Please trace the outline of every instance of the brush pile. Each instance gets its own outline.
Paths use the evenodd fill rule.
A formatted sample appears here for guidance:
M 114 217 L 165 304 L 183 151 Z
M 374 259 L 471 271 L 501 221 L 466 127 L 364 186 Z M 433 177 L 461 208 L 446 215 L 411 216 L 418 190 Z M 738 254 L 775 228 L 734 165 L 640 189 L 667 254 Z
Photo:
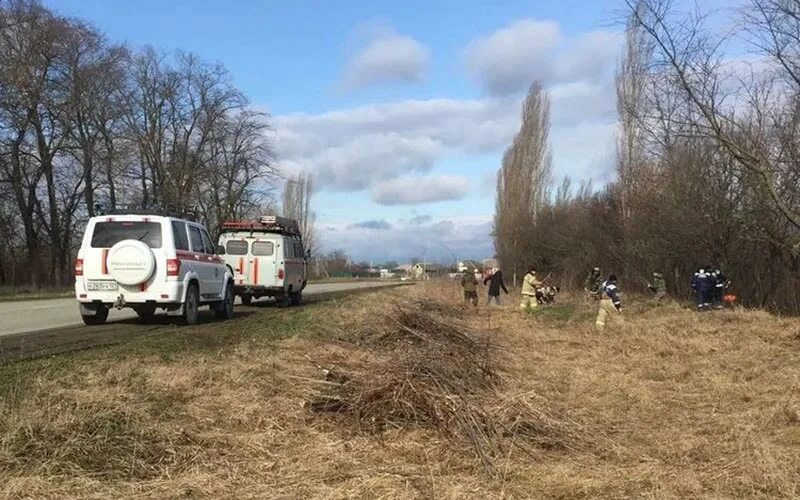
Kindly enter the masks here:
M 316 412 L 336 412 L 346 416 L 362 431 L 377 433 L 393 428 L 421 427 L 435 430 L 456 442 L 467 442 L 488 473 L 493 473 L 493 461 L 507 451 L 508 446 L 515 446 L 532 453 L 530 446 L 542 449 L 573 448 L 573 432 L 567 432 L 565 425 L 524 403 L 499 401 L 498 391 L 503 384 L 497 366 L 501 351 L 487 333 L 476 332 L 460 319 L 463 310 L 445 303 L 426 301 L 410 301 L 397 304 L 388 312 L 361 330 L 357 344 L 369 351 L 375 361 L 346 374 L 336 370 L 326 370 L 327 384 L 309 403 L 310 410 Z

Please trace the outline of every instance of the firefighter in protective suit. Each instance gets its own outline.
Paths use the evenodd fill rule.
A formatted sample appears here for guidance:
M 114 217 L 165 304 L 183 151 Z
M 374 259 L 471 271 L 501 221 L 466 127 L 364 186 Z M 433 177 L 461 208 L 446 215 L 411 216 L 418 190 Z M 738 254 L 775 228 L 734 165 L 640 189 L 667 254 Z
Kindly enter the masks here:
M 601 332 L 604 330 L 609 317 L 618 317 L 621 313 L 621 302 L 618 294 L 619 292 L 617 285 L 617 277 L 612 274 L 608 278 L 600 287 L 600 304 L 596 321 L 596 329 Z
M 652 282 L 647 284 L 649 289 L 654 292 L 654 302 L 658 303 L 665 299 L 667 295 L 667 291 L 666 282 L 663 274 L 659 272 L 653 272 L 652 275 Z
M 529 311 L 536 308 L 539 305 L 536 297 L 536 292 L 539 287 L 541 287 L 542 283 L 538 278 L 534 269 L 530 268 L 523 280 L 522 287 L 522 298 L 520 306 L 523 310 Z

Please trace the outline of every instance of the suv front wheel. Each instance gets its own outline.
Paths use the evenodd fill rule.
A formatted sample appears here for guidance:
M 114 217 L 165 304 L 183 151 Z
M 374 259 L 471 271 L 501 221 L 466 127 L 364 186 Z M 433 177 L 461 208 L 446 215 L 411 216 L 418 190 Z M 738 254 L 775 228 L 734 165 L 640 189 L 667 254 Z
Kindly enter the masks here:
M 223 300 L 218 309 L 215 310 L 215 315 L 217 319 L 226 320 L 233 318 L 234 310 L 234 293 L 233 286 L 230 282 L 226 287 L 225 295 Z
M 181 318 L 183 323 L 187 325 L 193 325 L 197 323 L 199 314 L 199 304 L 200 300 L 198 288 L 195 283 L 191 283 L 187 291 L 186 298 L 183 308 L 183 313 Z

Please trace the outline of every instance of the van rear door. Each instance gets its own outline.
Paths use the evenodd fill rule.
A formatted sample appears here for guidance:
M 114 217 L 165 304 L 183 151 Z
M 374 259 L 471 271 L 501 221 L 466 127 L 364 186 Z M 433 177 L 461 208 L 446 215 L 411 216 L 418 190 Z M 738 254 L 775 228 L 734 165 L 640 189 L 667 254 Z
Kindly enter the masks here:
M 282 284 L 277 282 L 277 273 L 276 258 L 278 243 L 277 239 L 259 237 L 251 242 L 250 278 L 250 284 L 254 286 L 265 286 L 270 287 L 279 286 Z
M 222 244 L 225 244 L 225 262 L 233 268 L 234 276 L 234 283 L 237 285 L 249 285 L 249 271 L 251 258 L 249 255 L 249 243 L 247 239 L 233 235 L 224 235 Z

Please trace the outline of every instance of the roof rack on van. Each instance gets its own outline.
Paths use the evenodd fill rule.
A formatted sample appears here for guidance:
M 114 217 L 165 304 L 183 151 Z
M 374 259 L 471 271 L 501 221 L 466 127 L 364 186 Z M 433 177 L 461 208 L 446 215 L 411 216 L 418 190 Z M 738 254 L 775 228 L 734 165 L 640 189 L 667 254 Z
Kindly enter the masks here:
M 253 232 L 257 231 L 266 232 L 273 232 L 296 236 L 300 236 L 299 224 L 296 220 L 273 215 L 265 215 L 258 220 L 242 221 L 227 221 L 223 222 L 222 227 L 223 232 L 237 231 L 248 231 Z

